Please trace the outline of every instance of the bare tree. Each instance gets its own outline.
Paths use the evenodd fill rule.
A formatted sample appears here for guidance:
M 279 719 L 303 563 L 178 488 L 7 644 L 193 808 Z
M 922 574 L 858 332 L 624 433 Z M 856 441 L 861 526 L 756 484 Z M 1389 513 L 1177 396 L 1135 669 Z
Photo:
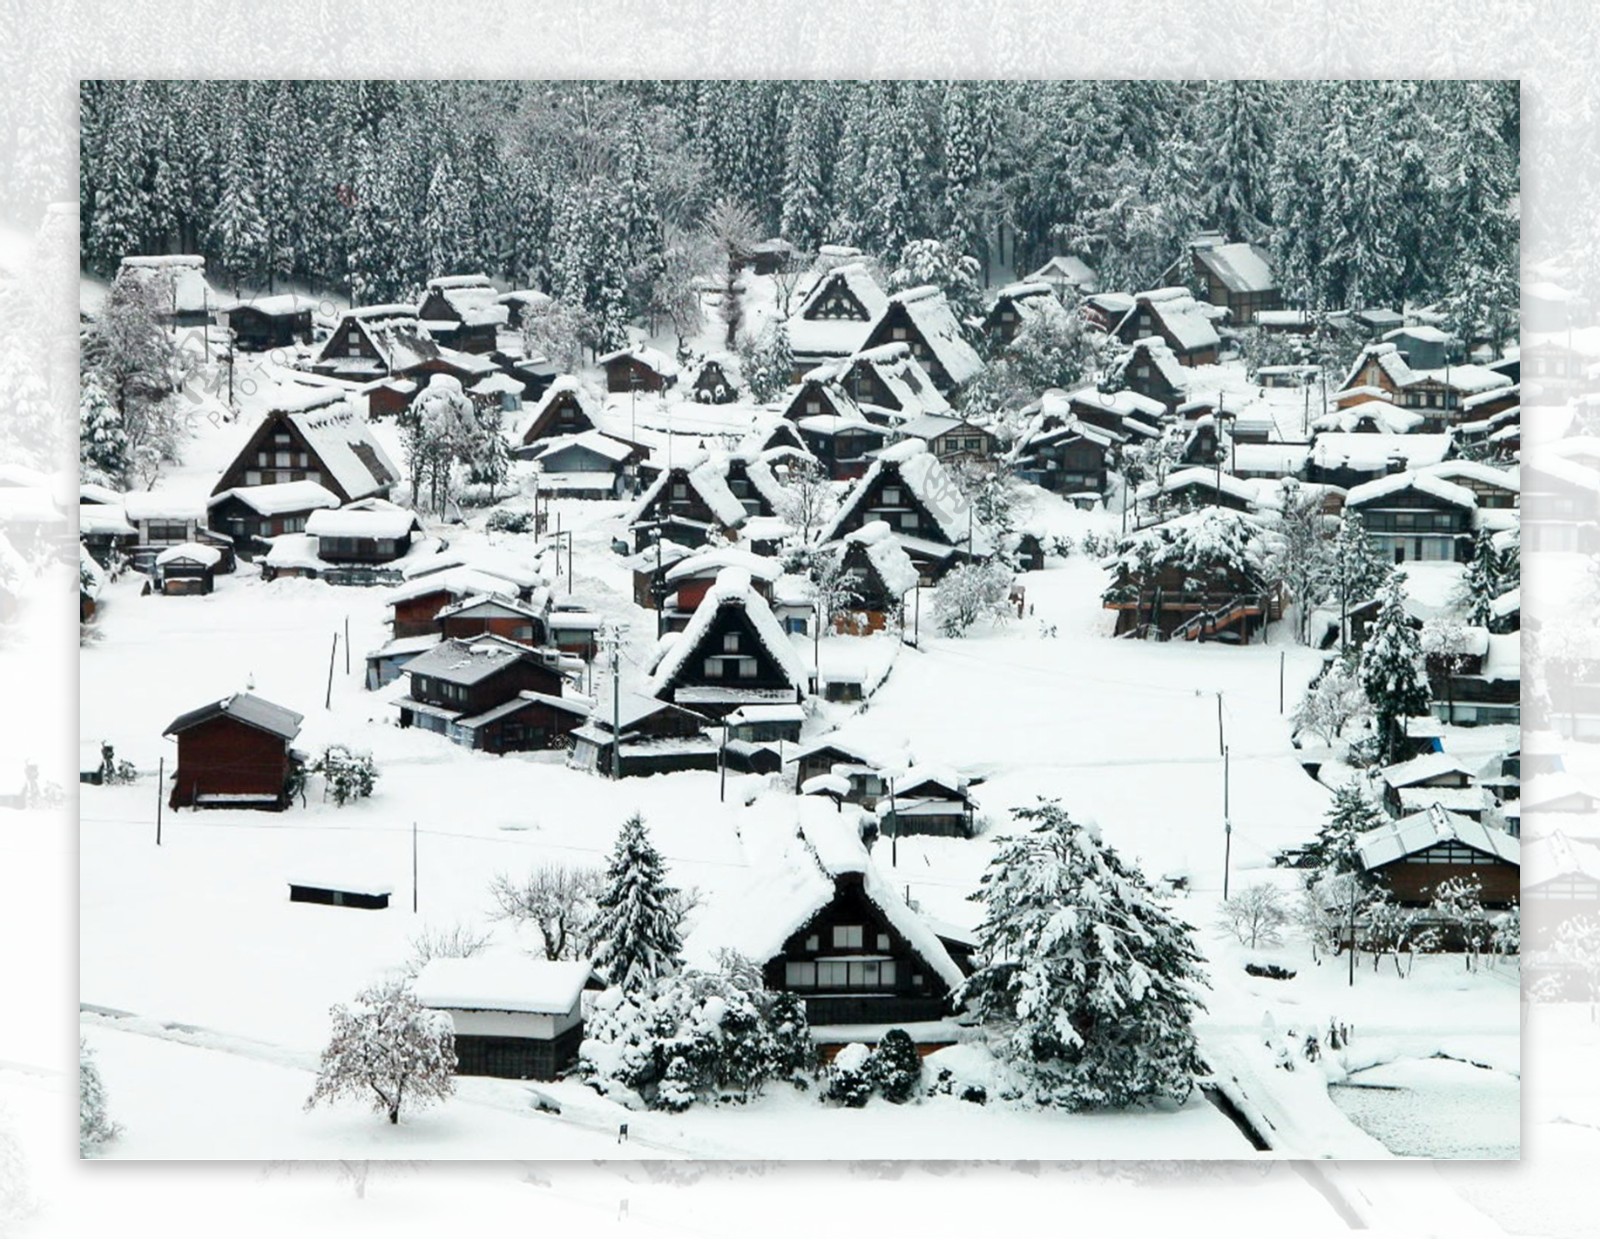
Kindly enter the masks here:
M 1325 745 L 1333 745 L 1341 736 L 1345 728 L 1370 716 L 1371 708 L 1358 675 L 1349 661 L 1335 658 L 1327 667 L 1314 686 L 1308 690 L 1291 716 L 1291 724 L 1297 732 L 1309 732 L 1319 737 Z
M 724 197 L 712 205 L 705 218 L 704 231 L 725 261 L 726 279 L 722 304 L 726 333 L 725 344 L 730 349 L 735 347 L 743 319 L 743 307 L 739 272 L 746 256 L 758 238 L 759 223 L 751 210 L 736 200 Z
M 819 462 L 812 458 L 799 458 L 790 462 L 782 479 L 782 487 L 776 502 L 778 516 L 796 531 L 803 543 L 809 543 L 815 531 L 819 531 L 837 506 L 837 495 L 831 478 Z
M 671 323 L 681 352 L 704 325 L 702 282 L 715 267 L 718 255 L 707 233 L 675 229 L 666 236 L 661 268 L 651 288 L 650 315 L 663 317 Z
M 814 256 L 808 252 L 794 250 L 787 255 L 773 275 L 775 304 L 779 314 L 786 318 L 791 314 L 800 287 L 808 273 Z
M 1271 883 L 1259 883 L 1246 888 L 1222 904 L 1220 925 L 1231 932 L 1240 943 L 1252 949 L 1281 942 L 1282 931 L 1289 923 L 1290 917 L 1279 888 Z
M 542 865 L 519 882 L 502 873 L 495 876 L 489 890 L 495 905 L 494 917 L 530 925 L 538 930 L 547 960 L 582 959 L 591 955 L 594 945 L 591 928 L 602 878 L 600 870 L 552 863 Z
M 332 1009 L 333 1033 L 323 1052 L 314 1089 L 304 1109 L 348 1095 L 366 1098 L 395 1125 L 405 1105 L 422 1108 L 453 1093 L 456 1058 L 453 1027 L 448 1014 L 422 1009 L 405 980 L 392 980 L 364 989 L 350 1006 L 337 1005 Z
M 469 958 L 478 954 L 489 943 L 489 936 L 460 921 L 445 926 L 427 926 L 411 938 L 413 954 L 406 970 L 412 977 L 431 960 L 439 958 Z

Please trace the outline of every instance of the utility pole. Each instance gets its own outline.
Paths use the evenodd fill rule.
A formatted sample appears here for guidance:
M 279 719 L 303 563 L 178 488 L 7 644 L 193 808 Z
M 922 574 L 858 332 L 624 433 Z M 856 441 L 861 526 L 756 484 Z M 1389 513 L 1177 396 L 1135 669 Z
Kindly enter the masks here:
M 572 592 L 573 586 L 573 550 L 572 531 L 570 528 L 566 531 L 567 543 L 567 550 L 568 590 L 569 596 Z
M 728 724 L 724 717 L 718 755 L 719 779 L 719 802 L 725 803 L 726 797 L 726 748 L 728 737 Z
M 1223 896 L 1225 902 L 1229 896 L 1231 861 L 1231 814 L 1230 791 L 1230 760 L 1228 751 L 1225 747 L 1223 755 L 1224 769 L 1224 823 L 1225 845 L 1223 884 Z
M 338 633 L 336 629 L 330 649 L 330 659 L 325 700 L 325 710 L 331 709 L 331 689 L 338 645 Z
M 350 640 L 349 631 L 349 616 L 347 612 L 344 622 L 345 654 L 346 671 L 347 677 L 351 672 Z
M 620 779 L 620 652 L 621 632 L 615 622 L 608 622 L 603 640 L 609 648 L 611 656 L 612 702 L 612 726 L 613 732 L 611 772 L 613 781 Z
M 164 755 L 158 761 L 156 832 L 156 846 L 162 846 L 162 826 L 164 775 Z
M 899 824 L 896 810 L 895 787 L 895 778 L 891 776 L 889 780 L 890 806 L 890 819 L 894 829 L 891 835 L 891 867 L 897 869 L 898 864 L 897 855 L 897 845 L 899 830 Z
M 418 912 L 418 828 L 417 823 L 414 819 L 412 834 L 412 877 L 413 899 L 413 913 Z
M 1280 698 L 1280 715 L 1284 714 L 1285 704 L 1285 675 L 1286 655 L 1286 651 L 1280 651 L 1279 700 Z
M 1223 692 L 1218 690 L 1216 694 L 1217 702 L 1218 740 L 1220 756 L 1226 756 L 1226 747 L 1224 741 L 1223 714 Z

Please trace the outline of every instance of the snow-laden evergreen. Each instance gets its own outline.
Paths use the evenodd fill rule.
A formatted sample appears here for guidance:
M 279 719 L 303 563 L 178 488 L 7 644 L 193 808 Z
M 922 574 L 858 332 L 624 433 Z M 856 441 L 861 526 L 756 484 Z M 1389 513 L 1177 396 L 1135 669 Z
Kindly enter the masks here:
M 595 967 L 616 987 L 629 994 L 678 969 L 681 944 L 677 891 L 666 883 L 664 860 L 651 842 L 643 819 L 637 813 L 626 821 L 620 831 L 606 869 L 604 888 L 597 899 Z
M 1139 870 L 1102 841 L 1097 825 L 1076 823 L 1057 802 L 1044 802 L 1014 811 L 1024 830 L 1001 841 L 982 879 L 983 918 L 978 930 L 982 963 L 963 988 L 963 999 L 994 1034 L 1006 1059 L 1026 1078 L 1037 1102 L 1075 1109 L 1128 1106 L 1160 1097 L 1186 1099 L 1200 1070 L 1192 1022 L 1202 1004 L 1197 993 L 1204 980 L 1192 928 L 1170 913 Z
M 1363 687 L 1372 706 L 1377 725 L 1381 759 L 1391 763 L 1406 756 L 1403 751 L 1406 738 L 1405 719 L 1429 713 L 1431 695 L 1418 631 L 1413 627 L 1405 605 L 1405 574 L 1398 568 L 1391 572 L 1380 593 L 1378 613 L 1361 653 L 1360 670 Z

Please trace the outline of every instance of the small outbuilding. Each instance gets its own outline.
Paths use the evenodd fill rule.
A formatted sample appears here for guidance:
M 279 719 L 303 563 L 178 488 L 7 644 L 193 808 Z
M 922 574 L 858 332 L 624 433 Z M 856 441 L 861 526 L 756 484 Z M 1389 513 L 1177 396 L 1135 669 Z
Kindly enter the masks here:
M 246 692 L 233 694 L 179 716 L 162 734 L 177 739 L 178 757 L 169 804 L 173 807 L 219 807 L 282 810 L 288 804 L 292 770 L 298 756 L 290 747 L 299 731 L 303 715 Z
M 421 1006 L 448 1014 L 455 1028 L 456 1074 L 527 1080 L 553 1080 L 574 1065 L 583 1035 L 582 994 L 594 973 L 589 962 L 535 960 L 522 955 L 498 955 L 463 958 L 436 958 L 426 963 L 413 981 L 413 992 Z

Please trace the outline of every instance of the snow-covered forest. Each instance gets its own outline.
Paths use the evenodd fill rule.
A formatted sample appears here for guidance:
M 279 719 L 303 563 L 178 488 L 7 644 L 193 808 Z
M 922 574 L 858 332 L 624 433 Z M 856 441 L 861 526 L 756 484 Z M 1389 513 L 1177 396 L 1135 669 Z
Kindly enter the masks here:
M 608 323 L 601 344 L 613 345 L 626 318 L 657 311 L 709 209 L 727 199 L 751 211 L 762 236 L 781 235 L 804 252 L 830 242 L 897 257 L 908 241 L 927 237 L 1020 272 L 1059 252 L 1085 256 L 1108 288 L 1154 288 L 1187 239 L 1203 227 L 1264 244 L 1277 256 L 1282 289 L 1297 304 L 1326 309 L 1448 300 L 1460 320 L 1514 326 L 1518 294 L 1513 263 L 1520 118 L 1517 82 L 826 81 L 392 82 L 88 81 L 81 90 L 81 214 L 87 259 L 109 272 L 126 253 L 199 252 L 234 279 L 257 286 L 290 277 L 376 304 L 414 297 L 431 274 L 475 269 L 585 305 Z

